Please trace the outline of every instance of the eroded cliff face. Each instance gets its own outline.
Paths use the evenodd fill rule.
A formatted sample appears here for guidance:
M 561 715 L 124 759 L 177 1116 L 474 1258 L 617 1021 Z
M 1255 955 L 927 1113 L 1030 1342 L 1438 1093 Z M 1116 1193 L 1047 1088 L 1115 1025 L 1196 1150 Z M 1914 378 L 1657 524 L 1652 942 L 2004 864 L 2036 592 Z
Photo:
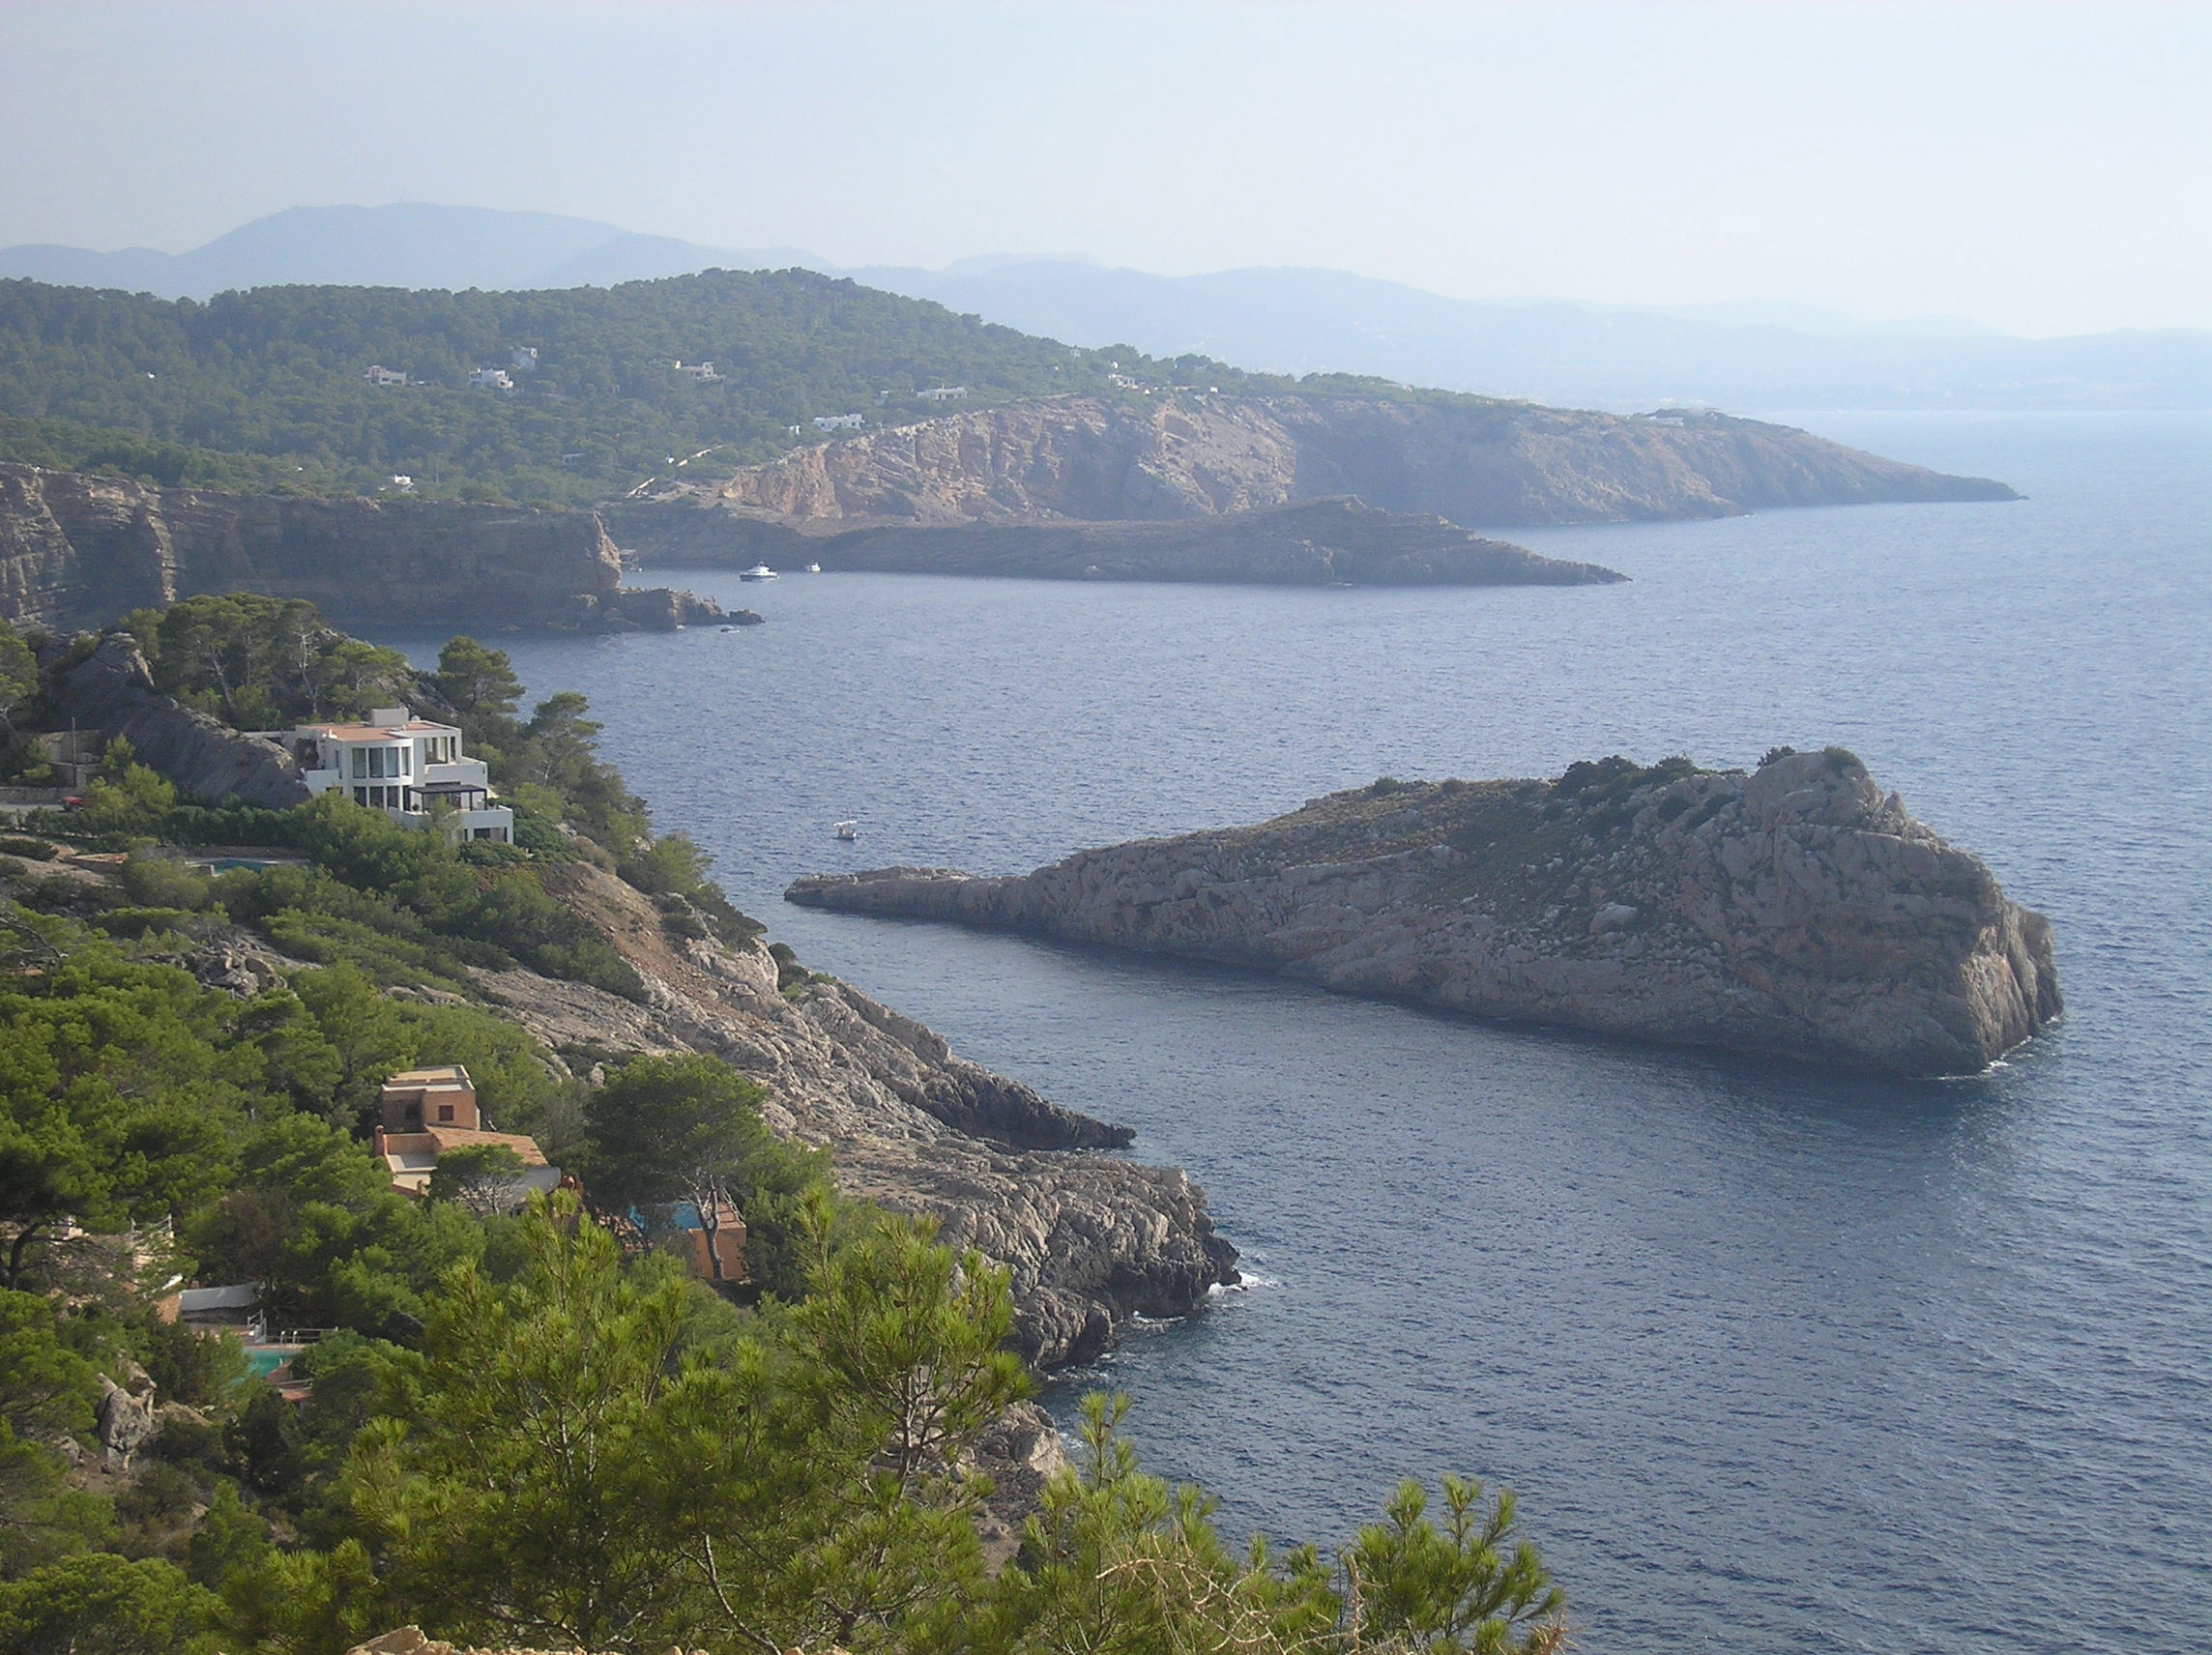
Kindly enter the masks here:
M 1213 1286 L 1236 1281 L 1236 1250 L 1214 1233 L 1203 1193 L 1179 1171 L 1152 1168 L 1091 1151 L 1126 1145 L 1129 1133 L 1055 1106 L 1025 1086 L 957 1057 L 935 1032 L 841 983 L 817 982 L 779 994 L 776 965 L 764 949 L 671 939 L 651 900 L 587 863 L 545 868 L 546 886 L 591 922 L 638 970 L 650 996 L 646 1005 L 524 971 L 480 973 L 498 1009 L 553 1045 L 595 1040 L 615 1049 L 716 1053 L 771 1089 L 766 1116 L 779 1131 L 830 1149 L 841 1187 L 895 1210 L 934 1214 L 947 1244 L 975 1247 L 1012 1271 L 1016 1344 L 1033 1362 L 1052 1368 L 1102 1350 L 1128 1316 L 1178 1317 L 1201 1305 Z
M 1754 772 L 1697 772 L 1686 765 L 1580 767 L 1556 782 L 1407 784 L 1338 795 L 1262 826 L 1087 851 L 1027 876 L 995 879 L 907 868 L 798 881 L 788 899 L 839 910 L 955 920 L 1280 971 L 1336 989 L 1644 1039 L 1712 1046 L 1881 1072 L 1936 1075 L 1976 1072 L 2056 1018 L 2061 1006 L 2048 921 L 2007 899 L 1985 865 L 1916 821 L 1847 753 L 1783 756 Z
M 1135 403 L 1082 396 L 984 408 L 796 450 L 712 487 L 670 493 L 750 516 L 797 525 L 999 523 L 1045 519 L 1158 521 L 1267 509 L 1320 497 L 1353 494 L 1372 507 L 1485 527 L 1720 516 L 1762 508 L 1886 501 L 2004 500 L 2014 491 L 1990 479 L 1955 478 L 1845 448 L 1791 428 L 1713 415 L 1642 419 L 1456 398 L 1403 402 L 1356 397 L 1237 397 L 1181 393 Z
M 720 611 L 682 594 L 620 591 L 621 561 L 597 515 L 426 502 L 231 495 L 155 487 L 124 479 L 0 463 L 0 615 L 59 629 L 98 626 L 129 609 L 208 593 L 248 592 L 310 599 L 333 621 L 385 624 L 660 626 L 718 617 Z

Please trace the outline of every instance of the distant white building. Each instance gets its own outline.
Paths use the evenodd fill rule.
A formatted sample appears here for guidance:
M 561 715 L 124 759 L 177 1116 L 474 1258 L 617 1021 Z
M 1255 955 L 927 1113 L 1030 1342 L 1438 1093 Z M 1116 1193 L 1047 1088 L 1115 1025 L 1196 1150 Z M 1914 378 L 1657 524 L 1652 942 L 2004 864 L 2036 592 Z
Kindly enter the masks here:
M 1110 384 L 1122 389 L 1137 390 L 1143 389 L 1141 382 L 1133 377 L 1118 372 L 1110 372 L 1107 377 Z
M 392 474 L 389 485 L 394 490 L 403 493 L 414 493 L 416 486 L 411 474 Z
M 522 346 L 511 349 L 509 366 L 512 371 L 525 373 L 534 372 L 538 365 L 538 352 L 536 347 Z
M 812 422 L 817 429 L 824 432 L 859 429 L 865 425 L 865 417 L 858 412 L 844 415 L 814 417 Z
M 679 360 L 672 364 L 676 371 L 684 374 L 701 383 L 719 381 L 721 377 L 712 362 L 687 364 Z
M 474 388 L 482 388 L 509 392 L 515 388 L 507 369 L 491 367 L 480 367 L 470 374 L 468 384 Z
M 917 399 L 940 403 L 945 403 L 967 400 L 969 393 L 968 388 L 964 386 L 943 386 L 917 392 Z
M 404 371 L 391 369 L 379 364 L 371 364 L 363 375 L 365 382 L 375 386 L 386 387 L 396 386 L 403 387 L 408 384 L 408 376 Z
M 485 763 L 461 756 L 461 732 L 455 727 L 414 718 L 406 708 L 374 710 L 365 725 L 318 724 L 296 727 L 289 735 L 310 795 L 345 791 L 357 804 L 382 809 L 400 825 L 428 826 L 434 811 L 449 811 L 447 828 L 455 838 L 512 843 L 513 814 L 509 808 L 492 803 Z

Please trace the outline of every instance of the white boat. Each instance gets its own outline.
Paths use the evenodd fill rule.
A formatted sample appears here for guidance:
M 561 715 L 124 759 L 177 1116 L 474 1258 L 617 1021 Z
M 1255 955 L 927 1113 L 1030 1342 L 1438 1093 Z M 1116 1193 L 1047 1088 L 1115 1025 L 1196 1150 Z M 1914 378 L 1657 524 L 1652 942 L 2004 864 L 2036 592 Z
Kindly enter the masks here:
M 768 580 L 777 578 L 777 572 L 764 563 L 760 563 L 741 572 L 741 579 L 746 581 Z
M 855 841 L 858 837 L 858 821 L 848 820 L 834 824 L 834 834 L 839 841 Z
M 823 571 L 820 564 L 810 562 L 804 567 L 804 572 L 810 574 L 818 574 Z

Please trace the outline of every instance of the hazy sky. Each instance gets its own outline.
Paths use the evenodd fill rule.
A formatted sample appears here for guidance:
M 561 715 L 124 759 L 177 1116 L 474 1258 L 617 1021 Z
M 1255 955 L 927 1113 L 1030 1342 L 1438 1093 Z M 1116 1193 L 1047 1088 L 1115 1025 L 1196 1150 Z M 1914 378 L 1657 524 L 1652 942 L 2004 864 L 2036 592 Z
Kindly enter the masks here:
M 1781 298 L 1886 317 L 1942 311 L 2034 334 L 2137 325 L 2212 327 L 2212 6 L 2197 4 L 1574 3 L 935 5 L 931 4 L 148 4 L 0 0 L 0 241 L 184 249 L 285 205 L 423 200 L 565 212 L 728 247 L 797 246 L 841 263 L 940 263 L 993 250 L 1068 253 L 1174 274 L 1266 263 L 1347 268 L 1465 297 L 1542 295 L 1631 304 Z

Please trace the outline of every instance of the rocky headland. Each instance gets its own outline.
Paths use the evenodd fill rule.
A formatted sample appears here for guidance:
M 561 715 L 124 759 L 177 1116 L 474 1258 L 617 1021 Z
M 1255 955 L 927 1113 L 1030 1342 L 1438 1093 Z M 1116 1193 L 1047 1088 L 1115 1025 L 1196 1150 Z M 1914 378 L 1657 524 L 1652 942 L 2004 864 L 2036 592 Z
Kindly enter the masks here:
M 919 527 L 867 527 L 821 537 L 782 524 L 678 505 L 649 508 L 625 519 L 659 564 L 723 566 L 764 558 L 817 562 L 826 569 L 1051 578 L 1324 585 L 1574 585 L 1616 583 L 1628 577 L 1597 565 L 1548 558 L 1510 543 L 1481 537 L 1440 517 L 1382 511 L 1349 496 L 1212 517 L 1149 522 L 979 523 Z
M 800 879 L 788 900 L 849 912 L 957 921 L 1276 971 L 1347 992 L 1385 996 L 1482 1015 L 1904 1075 L 1976 1073 L 2055 1019 L 2062 1008 L 2047 919 L 2009 901 L 1983 863 L 1920 823 L 1847 751 L 1778 753 L 1753 772 L 1702 770 L 1683 759 L 1645 769 L 1620 759 L 1573 766 L 1557 780 L 1373 784 L 1260 825 L 1087 851 L 1025 876 L 983 878 L 944 870 L 898 869 Z
M 586 861 L 543 868 L 543 885 L 628 960 L 646 986 L 644 1003 L 523 970 L 479 973 L 478 986 L 486 1002 L 556 1049 L 714 1053 L 769 1088 L 765 1116 L 780 1133 L 830 1150 L 841 1189 L 894 1210 L 933 1214 L 947 1244 L 975 1248 L 1011 1271 L 1016 1315 L 1013 1341 L 1030 1361 L 1045 1369 L 1086 1359 L 1105 1349 L 1130 1316 L 1179 1317 L 1204 1304 L 1212 1287 L 1237 1282 L 1236 1249 L 1214 1232 L 1203 1192 L 1179 1171 L 1144 1166 L 1102 1152 L 1128 1145 L 1130 1133 L 1050 1103 L 1030 1088 L 954 1055 L 940 1035 L 846 984 L 792 968 L 759 941 L 742 947 L 674 934 L 652 899 Z
M 1072 396 L 986 407 L 803 448 L 716 481 L 668 485 L 647 499 L 645 507 L 687 507 L 804 532 L 1011 523 L 1173 521 L 1266 510 L 1348 494 L 1379 509 L 1485 528 L 1725 516 L 1766 508 L 1885 502 L 2009 500 L 2015 491 L 1993 479 L 1954 477 L 1863 452 L 1784 426 L 1703 412 L 1629 418 L 1444 394 L 1224 396 L 1183 392 L 1149 397 Z M 623 542 L 658 557 L 664 544 L 709 545 L 709 529 L 667 510 L 623 507 L 614 519 Z
M 584 628 L 598 630 L 658 629 L 725 618 L 716 605 L 684 593 L 623 588 L 621 561 L 597 514 L 394 499 L 233 495 L 148 485 L 129 479 L 0 463 L 0 618 L 62 630 L 102 624 L 120 613 L 201 594 L 247 592 L 309 599 L 338 623 Z

